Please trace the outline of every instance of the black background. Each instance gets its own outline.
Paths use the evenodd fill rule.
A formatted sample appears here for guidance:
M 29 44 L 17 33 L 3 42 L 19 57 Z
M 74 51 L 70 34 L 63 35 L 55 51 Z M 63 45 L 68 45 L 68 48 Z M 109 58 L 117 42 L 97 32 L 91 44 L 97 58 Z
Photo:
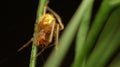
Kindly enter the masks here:
M 0 67 L 27 67 L 29 66 L 29 62 L 31 46 L 30 46 L 26 48 L 20 52 L 17 52 L 17 48 L 18 49 L 32 37 L 33 33 L 34 25 L 36 16 L 36 12 L 38 4 L 38 0 L 8 0 L 10 1 L 5 1 L 5 4 L 2 5 L 3 7 L 2 11 L 0 16 L 2 17 L 0 21 L 0 54 Z M 65 26 L 66 26 L 72 16 L 80 3 L 81 3 L 81 0 L 50 0 L 49 7 L 50 7 L 61 16 L 62 19 Z M 63 62 L 62 63 L 61 67 L 69 67 L 69 66 L 73 60 L 74 54 L 74 48 L 73 44 L 70 49 L 67 56 Z M 48 56 L 47 53 L 47 49 L 42 56 L 39 56 L 37 66 L 38 67 L 42 66 L 46 59 L 44 59 Z M 93 18 L 96 12 L 99 7 L 101 1 L 99 0 L 95 1 L 95 2 L 92 14 L 92 18 Z M 4 6 L 7 5 L 7 7 Z M 49 49 L 48 50 L 49 52 Z

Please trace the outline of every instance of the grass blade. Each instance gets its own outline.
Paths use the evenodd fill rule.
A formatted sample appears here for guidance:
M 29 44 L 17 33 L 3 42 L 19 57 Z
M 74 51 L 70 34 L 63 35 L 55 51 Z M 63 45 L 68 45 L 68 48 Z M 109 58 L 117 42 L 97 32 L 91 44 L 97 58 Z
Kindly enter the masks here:
M 74 59 L 73 67 L 85 67 L 85 63 L 86 59 L 85 61 L 86 57 L 82 62 L 84 63 L 82 65 L 78 64 L 81 63 L 77 61 L 79 61 L 78 58 L 80 57 L 79 54 L 79 52 L 80 54 L 82 50 L 81 50 L 85 42 L 87 35 L 89 27 L 91 17 L 90 19 L 91 15 L 91 14 L 93 3 L 93 1 L 92 1 L 90 2 L 89 3 L 88 7 L 90 7 L 86 9 L 85 14 L 83 18 L 79 27 L 79 28 L 76 40 L 76 45 L 75 49 L 76 47 L 75 56 L 75 61 Z
M 87 62 L 87 67 L 94 67 L 92 66 L 99 67 L 105 67 L 100 65 L 103 65 L 103 61 L 105 65 L 105 61 L 108 61 L 106 60 L 108 59 L 105 60 L 105 58 L 108 58 L 112 55 L 109 55 L 113 53 L 111 52 L 114 51 L 117 46 L 118 48 L 118 42 L 120 42 L 120 40 L 118 38 L 120 37 L 119 33 L 120 35 L 120 32 L 118 32 L 120 28 L 119 29 L 120 22 L 119 18 L 120 14 L 120 9 L 118 12 L 114 12 L 109 19 L 106 25 L 105 26 L 105 27 L 102 33 L 101 34 L 101 35 L 97 43 L 97 45 L 94 50 Z M 118 14 L 119 12 L 119 16 Z M 118 33 L 115 33 L 116 32 Z M 98 66 L 95 66 L 96 65 Z
M 84 0 L 81 5 L 80 4 L 77 10 L 74 15 L 70 21 L 68 25 L 64 31 L 60 39 L 59 46 L 58 45 L 58 50 L 56 51 L 54 50 L 53 52 L 46 63 L 44 67 L 59 67 L 59 65 L 60 65 L 63 58 L 67 52 L 70 46 L 71 41 L 72 43 L 73 37 L 74 37 L 78 27 L 81 22 L 82 18 L 83 17 L 86 10 L 89 4 L 89 2 L 93 1 L 91 0 Z
M 35 37 L 32 45 L 32 47 L 31 54 L 29 67 L 36 67 L 36 63 L 37 57 L 36 57 L 38 49 L 36 45 L 35 47 L 35 41 L 36 43 Z M 36 22 L 35 24 L 39 23 L 37 21 L 41 20 L 40 19 L 41 14 L 42 15 L 44 8 L 43 10 L 46 0 L 40 0 L 39 2 L 38 9 L 37 13 Z M 37 26 L 35 26 L 34 30 L 34 34 L 36 34 L 37 30 Z
M 78 60 L 80 60 L 76 62 L 79 62 L 79 65 L 82 65 L 83 61 L 86 56 L 90 51 L 90 50 L 93 46 L 95 42 L 95 40 L 96 40 L 98 35 L 100 32 L 100 31 L 104 25 L 106 20 L 107 20 L 107 16 L 108 17 L 110 12 L 112 8 L 110 6 L 108 2 L 110 0 L 104 0 L 102 3 L 98 13 L 97 14 L 94 20 L 91 28 L 88 34 L 85 44 L 84 44 L 82 49 L 80 50 L 83 50 L 79 53 L 79 57 Z
M 120 53 L 118 53 L 117 56 L 116 55 L 113 61 L 112 61 L 108 67 L 119 67 L 120 65 Z

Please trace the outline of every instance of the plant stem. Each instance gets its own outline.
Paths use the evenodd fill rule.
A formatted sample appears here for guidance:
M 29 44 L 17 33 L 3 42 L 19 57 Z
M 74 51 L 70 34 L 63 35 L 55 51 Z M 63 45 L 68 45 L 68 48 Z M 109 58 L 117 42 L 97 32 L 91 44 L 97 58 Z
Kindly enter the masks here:
M 29 67 L 36 67 L 36 63 L 37 59 L 36 54 L 37 56 L 38 47 L 34 44 L 36 43 L 36 39 L 34 38 L 32 46 L 31 54 Z M 42 15 L 44 8 L 44 7 L 46 0 L 39 0 L 39 2 L 37 14 L 35 26 L 34 30 L 34 34 L 38 33 L 37 32 L 37 25 L 36 25 L 40 19 L 41 14 Z

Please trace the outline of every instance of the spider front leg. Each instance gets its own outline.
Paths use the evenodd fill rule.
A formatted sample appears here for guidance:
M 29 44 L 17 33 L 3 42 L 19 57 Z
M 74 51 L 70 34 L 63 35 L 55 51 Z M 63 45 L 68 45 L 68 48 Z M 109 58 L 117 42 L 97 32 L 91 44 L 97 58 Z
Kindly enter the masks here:
M 56 23 L 54 22 L 53 22 L 51 31 L 49 39 L 49 43 L 53 42 L 52 41 L 55 28 Z
M 59 24 L 56 24 L 55 37 L 54 46 L 55 44 L 55 49 L 58 49 L 58 45 L 59 33 L 59 29 L 60 31 L 59 26 L 60 28 Z
M 64 28 L 64 26 L 60 17 L 57 13 L 47 6 L 48 7 L 46 7 L 48 11 L 52 13 L 56 18 L 60 26 L 60 30 L 63 30 Z

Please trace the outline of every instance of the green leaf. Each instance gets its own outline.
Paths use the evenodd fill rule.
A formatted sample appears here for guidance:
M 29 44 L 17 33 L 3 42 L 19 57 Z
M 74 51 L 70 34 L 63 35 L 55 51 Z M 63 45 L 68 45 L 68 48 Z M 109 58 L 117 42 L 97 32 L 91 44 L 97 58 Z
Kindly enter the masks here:
M 93 1 L 89 2 L 89 3 L 88 7 L 90 7 L 86 9 L 85 14 L 83 17 L 80 25 L 79 28 L 77 35 L 76 41 L 76 45 L 75 49 L 76 47 L 75 52 L 75 59 L 73 65 L 73 67 L 85 67 L 86 59 L 86 58 L 81 62 L 77 62 L 80 60 L 77 58 L 81 57 L 79 55 L 79 53 L 83 52 L 82 49 L 84 44 L 87 37 L 89 26 L 90 24 L 91 14 L 93 3 Z M 78 64 L 80 63 L 84 63 L 82 65 Z
M 120 26 L 119 28 L 120 22 L 120 18 L 119 20 L 120 14 L 120 8 L 117 9 L 119 10 L 114 11 L 110 17 L 103 30 L 96 45 L 96 46 L 91 55 L 88 59 L 87 62 L 87 67 L 95 67 L 93 66 L 98 67 L 104 67 L 106 63 L 112 55 L 114 51 L 115 51 L 118 46 L 119 48 L 120 38 Z
M 65 27 L 65 29 L 60 39 L 59 46 L 58 45 L 58 50 L 56 51 L 54 50 L 53 52 L 46 63 L 44 67 L 59 67 L 59 65 L 60 65 L 62 60 L 66 54 L 70 46 L 71 42 L 72 42 L 77 30 L 77 29 L 81 22 L 82 18 L 84 15 L 88 6 L 90 5 L 88 4 L 94 1 L 92 0 L 84 0 L 81 5 L 80 4 L 77 10 L 72 18 L 69 23 L 67 27 Z

